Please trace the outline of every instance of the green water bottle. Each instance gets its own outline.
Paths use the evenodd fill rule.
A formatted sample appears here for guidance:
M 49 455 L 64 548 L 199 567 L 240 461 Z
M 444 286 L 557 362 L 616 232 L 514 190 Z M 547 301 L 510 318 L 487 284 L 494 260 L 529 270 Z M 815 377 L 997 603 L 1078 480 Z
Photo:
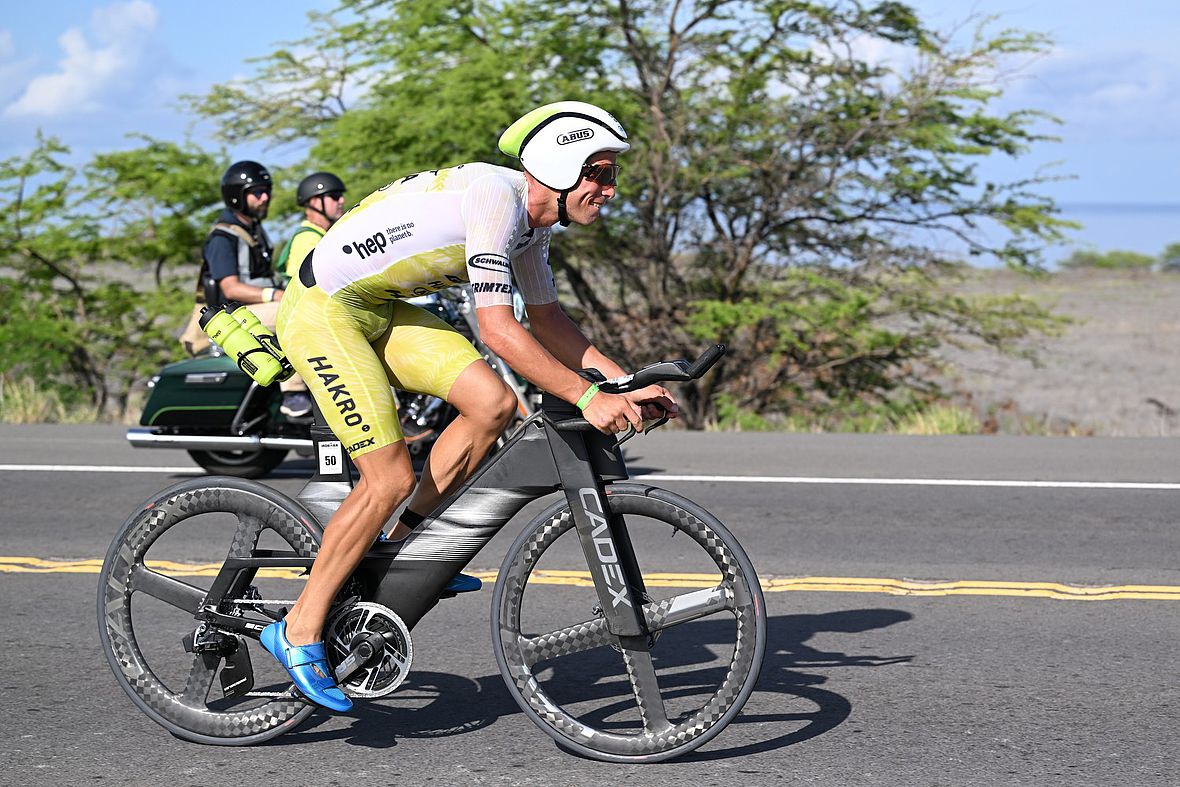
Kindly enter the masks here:
M 242 327 L 255 337 L 264 348 L 281 364 L 283 371 L 277 379 L 281 382 L 287 380 L 294 374 L 294 370 L 281 347 L 274 333 L 262 323 L 255 313 L 248 306 L 229 301 L 224 308 Z
M 206 334 L 232 358 L 242 370 L 260 385 L 267 386 L 278 380 L 284 371 L 281 363 L 271 355 L 253 334 L 243 328 L 232 315 L 223 309 L 206 306 L 201 313 L 199 324 Z

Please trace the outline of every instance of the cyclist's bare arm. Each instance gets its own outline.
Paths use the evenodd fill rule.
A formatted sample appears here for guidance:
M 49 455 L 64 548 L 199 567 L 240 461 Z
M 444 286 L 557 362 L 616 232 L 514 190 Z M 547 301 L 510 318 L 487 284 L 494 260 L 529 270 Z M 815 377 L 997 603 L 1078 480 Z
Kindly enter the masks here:
M 571 403 L 577 403 L 588 388 L 588 383 L 546 348 L 554 341 L 552 336 L 545 338 L 545 326 L 532 325 L 536 337 L 522 327 L 513 314 L 511 305 L 491 305 L 477 308 L 476 312 L 482 340 L 517 372 L 539 387 Z M 583 410 L 584 417 L 599 430 L 608 433 L 624 431 L 628 424 L 638 427 L 641 421 L 639 408 L 632 403 L 629 396 L 598 393 Z M 536 307 L 530 306 L 530 316 Z
M 530 325 L 538 341 L 562 363 L 571 368 L 596 368 L 608 377 L 615 377 L 624 374 L 624 370 L 597 350 L 555 301 L 551 303 L 526 305 Z
M 610 379 L 626 374 L 621 367 L 598 350 L 565 313 L 557 302 L 527 305 L 530 325 L 538 341 L 561 362 L 571 368 L 596 368 Z M 655 385 L 623 395 L 640 408 L 644 418 L 658 418 L 666 412 L 672 418 L 678 414 L 678 405 L 668 390 L 662 386 Z M 647 407 L 648 403 L 657 404 L 657 408 Z

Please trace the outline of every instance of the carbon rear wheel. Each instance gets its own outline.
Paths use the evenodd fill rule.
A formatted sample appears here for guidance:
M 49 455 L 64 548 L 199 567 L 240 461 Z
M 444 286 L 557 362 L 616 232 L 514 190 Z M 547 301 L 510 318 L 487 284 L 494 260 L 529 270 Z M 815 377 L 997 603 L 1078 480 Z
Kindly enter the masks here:
M 646 588 L 643 611 L 651 635 L 645 648 L 628 649 L 607 629 L 567 501 L 557 502 L 526 526 L 507 554 L 495 584 L 491 629 L 495 656 L 511 695 L 529 718 L 563 748 L 597 760 L 634 763 L 663 761 L 685 754 L 712 739 L 736 717 L 754 689 L 765 652 L 766 620 L 762 591 L 753 566 L 733 535 L 709 513 L 677 494 L 644 486 L 617 483 L 609 489 L 605 502 L 613 513 L 624 517 Z
M 314 707 L 295 695 L 288 676 L 254 637 L 204 630 L 195 615 L 209 603 L 231 615 L 278 616 L 280 603 L 296 598 L 302 587 L 299 570 L 287 568 L 259 569 L 237 599 L 208 597 L 215 579 L 226 557 L 250 557 L 260 546 L 314 558 L 323 530 L 302 506 L 261 484 L 236 478 L 210 477 L 180 482 L 158 493 L 129 518 L 111 544 L 100 576 L 97 601 L 100 642 L 117 681 L 138 708 L 179 738 L 206 744 L 247 745 L 261 742 L 293 729 L 313 712 Z M 188 652 L 197 633 L 221 643 L 221 649 Z M 251 689 L 240 695 L 226 688 L 241 678 Z

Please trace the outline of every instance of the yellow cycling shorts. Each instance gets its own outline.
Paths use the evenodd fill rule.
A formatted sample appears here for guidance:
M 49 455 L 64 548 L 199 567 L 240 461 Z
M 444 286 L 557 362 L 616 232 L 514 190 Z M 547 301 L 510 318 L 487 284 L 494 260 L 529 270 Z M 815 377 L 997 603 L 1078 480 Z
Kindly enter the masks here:
M 363 303 L 345 291 L 331 297 L 318 286 L 306 287 L 295 277 L 281 299 L 276 328 L 282 348 L 350 456 L 354 458 L 403 439 L 391 387 L 446 399 L 456 379 L 472 362 L 482 359 L 470 342 L 446 322 L 419 307 L 398 300 L 373 304 Z

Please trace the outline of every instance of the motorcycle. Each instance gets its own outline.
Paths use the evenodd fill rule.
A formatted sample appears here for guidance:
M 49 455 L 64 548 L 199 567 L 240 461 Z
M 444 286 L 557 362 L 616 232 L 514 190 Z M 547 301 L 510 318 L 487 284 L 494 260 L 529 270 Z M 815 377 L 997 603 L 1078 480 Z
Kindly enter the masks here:
M 315 455 L 311 436 L 312 416 L 290 417 L 281 412 L 282 394 L 277 384 L 261 386 L 240 370 L 234 360 L 214 345 L 204 354 L 167 365 L 147 383 L 150 392 L 140 418 L 140 426 L 128 429 L 127 439 L 133 447 L 185 449 L 196 463 L 211 473 L 256 479 L 277 467 L 292 450 L 304 458 Z M 540 391 L 517 376 L 480 338 L 473 299 L 467 286 L 416 298 L 409 301 L 431 311 L 472 341 L 493 370 L 508 384 L 518 398 L 517 416 L 505 432 L 505 436 L 539 409 Z M 409 452 L 416 458 L 424 457 L 440 433 L 458 414 L 447 402 L 428 395 L 394 390 L 399 416 Z M 513 296 L 518 319 L 524 317 L 523 301 Z

